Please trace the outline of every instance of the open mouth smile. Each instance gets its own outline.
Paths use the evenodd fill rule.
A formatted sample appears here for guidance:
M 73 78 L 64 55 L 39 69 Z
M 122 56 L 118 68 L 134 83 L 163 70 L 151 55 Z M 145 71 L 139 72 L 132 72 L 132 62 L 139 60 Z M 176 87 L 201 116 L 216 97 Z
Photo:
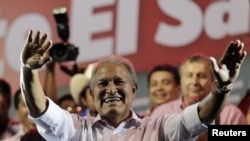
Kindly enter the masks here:
M 110 97 L 112 98 L 107 98 L 102 101 L 106 103 L 117 101 L 121 101 L 122 99 L 118 97 Z

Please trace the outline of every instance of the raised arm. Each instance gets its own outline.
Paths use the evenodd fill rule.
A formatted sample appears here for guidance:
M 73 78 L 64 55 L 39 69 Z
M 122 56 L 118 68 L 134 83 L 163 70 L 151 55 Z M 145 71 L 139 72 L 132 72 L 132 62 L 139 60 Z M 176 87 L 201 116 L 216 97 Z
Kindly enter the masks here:
M 217 80 L 214 86 L 214 88 L 211 95 L 209 95 L 200 102 L 198 107 L 199 111 L 199 116 L 202 122 L 206 124 L 208 124 L 212 122 L 216 116 L 218 116 L 225 103 L 226 98 L 228 97 L 231 91 L 233 83 L 237 78 L 239 74 L 240 68 L 247 54 L 243 49 L 244 49 L 244 44 L 239 40 L 235 40 L 237 41 L 232 41 L 229 43 L 227 48 L 221 58 L 218 62 L 218 64 L 214 57 L 210 57 L 216 79 Z
M 45 94 L 42 86 L 39 79 L 38 69 L 42 67 L 44 64 L 50 60 L 49 51 L 51 47 L 52 43 L 52 41 L 46 41 L 47 35 L 48 34 L 45 34 L 41 36 L 39 30 L 33 38 L 32 36 L 33 32 L 31 29 L 28 34 L 27 39 L 25 43 L 20 56 L 21 58 L 21 64 L 20 81 L 21 89 L 30 114 L 31 116 L 36 117 L 40 116 L 46 109 L 47 105 Z

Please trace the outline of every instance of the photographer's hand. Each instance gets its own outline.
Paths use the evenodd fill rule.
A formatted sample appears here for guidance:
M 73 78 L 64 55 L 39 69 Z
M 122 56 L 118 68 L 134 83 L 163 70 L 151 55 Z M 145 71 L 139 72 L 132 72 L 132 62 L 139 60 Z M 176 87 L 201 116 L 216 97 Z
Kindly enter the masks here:
M 50 60 L 49 51 L 52 45 L 52 41 L 46 41 L 47 37 L 47 34 L 43 34 L 41 38 L 40 35 L 40 31 L 37 32 L 34 38 L 32 36 L 33 31 L 31 30 L 30 30 L 26 41 L 24 45 L 24 47 L 21 53 L 21 61 L 22 65 L 31 69 L 35 69 L 40 68 L 47 62 Z

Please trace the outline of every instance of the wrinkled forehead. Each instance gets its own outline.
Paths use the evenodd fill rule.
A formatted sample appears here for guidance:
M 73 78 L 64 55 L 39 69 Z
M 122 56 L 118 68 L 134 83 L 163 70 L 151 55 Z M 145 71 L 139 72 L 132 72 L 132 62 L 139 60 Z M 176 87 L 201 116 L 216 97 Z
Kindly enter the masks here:
M 129 72 L 125 66 L 121 64 L 111 63 L 107 63 L 109 64 L 103 64 L 97 67 L 96 71 L 94 75 L 95 79 L 109 78 L 116 77 L 121 77 L 125 78 L 130 76 L 129 73 Z
M 200 60 L 198 61 L 188 61 L 183 64 L 181 68 L 181 75 L 185 74 L 183 73 L 193 72 L 193 73 L 197 72 L 204 73 L 210 75 L 213 79 L 214 77 L 213 70 L 211 62 L 204 60 Z

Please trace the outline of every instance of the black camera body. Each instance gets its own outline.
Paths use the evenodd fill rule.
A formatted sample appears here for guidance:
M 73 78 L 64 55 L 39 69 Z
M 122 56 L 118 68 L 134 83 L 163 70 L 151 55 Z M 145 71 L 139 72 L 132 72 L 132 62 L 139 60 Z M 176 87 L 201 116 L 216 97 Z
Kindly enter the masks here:
M 67 9 L 64 7 L 60 7 L 53 9 L 53 13 L 55 20 L 57 24 L 57 31 L 59 36 L 62 40 L 62 42 L 61 43 L 57 43 L 53 45 L 50 51 L 50 56 L 51 56 L 53 61 L 58 62 L 71 61 L 75 61 L 79 53 L 78 47 L 76 47 L 73 45 L 68 43 L 68 39 L 70 34 L 69 29 L 68 22 Z
M 77 57 L 79 53 L 78 47 L 75 47 L 74 45 L 66 43 L 67 42 L 62 42 L 64 43 L 57 43 L 53 45 L 50 51 L 50 56 L 52 57 L 52 61 L 59 62 L 69 61 L 73 61 L 76 60 Z

